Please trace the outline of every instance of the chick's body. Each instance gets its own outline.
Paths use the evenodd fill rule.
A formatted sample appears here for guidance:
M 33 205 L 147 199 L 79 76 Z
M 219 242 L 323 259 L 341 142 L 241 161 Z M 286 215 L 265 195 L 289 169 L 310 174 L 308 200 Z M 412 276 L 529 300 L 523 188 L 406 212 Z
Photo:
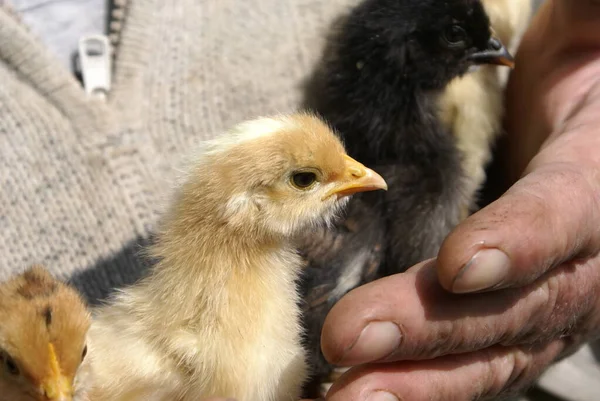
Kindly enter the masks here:
M 346 156 L 339 140 L 326 125 L 313 116 L 301 114 L 293 116 L 261 119 L 241 124 L 225 136 L 206 145 L 184 181 L 163 221 L 151 253 L 158 261 L 149 276 L 133 287 L 126 289 L 108 305 L 98 310 L 90 333 L 96 384 L 91 400 L 197 400 L 211 396 L 235 397 L 239 401 L 297 401 L 306 373 L 305 354 L 301 345 L 297 283 L 301 261 L 290 242 L 291 236 L 329 220 L 345 203 L 346 195 L 386 187 L 383 178 Z
M 93 351 L 101 354 L 95 361 L 98 387 L 91 400 L 198 400 L 211 395 L 234 396 L 241 400 L 292 400 L 305 375 L 304 353 L 296 340 L 300 334 L 293 300 L 296 292 L 294 278 L 299 262 L 297 256 L 289 252 L 266 249 L 251 255 L 241 252 L 231 257 L 216 254 L 200 261 L 198 268 L 206 263 L 214 277 L 206 280 L 190 276 L 195 272 L 169 272 L 168 276 L 151 284 L 144 283 L 120 296 L 116 305 L 100 313 L 92 328 Z M 215 251 L 230 246 L 227 242 L 211 241 Z M 234 275 L 224 269 L 218 272 L 223 266 L 234 267 L 243 271 Z M 175 245 L 184 246 L 193 254 L 196 243 Z M 247 261 L 262 263 L 260 267 L 248 265 Z M 195 254 L 179 256 L 195 258 Z M 287 272 L 281 272 L 282 266 L 286 266 Z
M 21 274 L 1 284 L 0 291 L 0 401 L 86 401 L 91 374 L 86 342 L 87 334 L 90 323 L 90 315 L 80 295 L 73 289 L 53 277 L 41 266 L 34 266 Z
M 336 22 L 322 61 L 308 81 L 305 106 L 319 114 L 340 133 L 350 154 L 381 173 L 390 186 L 389 192 L 364 194 L 351 200 L 344 220 L 322 235 L 323 241 L 307 236 L 299 243 L 307 265 L 303 289 L 305 316 L 304 325 L 309 328 L 307 342 L 317 382 L 332 370 L 320 352 L 320 331 L 327 312 L 340 297 L 357 286 L 381 276 L 397 273 L 421 261 L 435 256 L 445 236 L 460 220 L 469 201 L 461 155 L 455 137 L 440 116 L 440 98 L 447 85 L 477 64 L 512 64 L 511 56 L 500 41 L 492 36 L 490 22 L 479 0 L 365 0 Z M 306 395 L 317 396 L 318 388 L 312 387 Z M 314 246 L 320 242 L 337 246 Z
M 457 139 L 457 146 L 462 156 L 462 164 L 466 178 L 465 191 L 470 203 L 465 206 L 463 217 L 476 207 L 477 192 L 485 180 L 485 169 L 491 158 L 492 149 L 495 139 L 502 133 L 501 125 L 504 112 L 503 104 L 505 87 L 508 74 L 507 69 L 485 64 L 475 71 L 455 79 L 446 87 L 440 99 L 442 120 Z M 516 52 L 522 36 L 528 25 L 532 12 L 532 0 L 481 0 L 490 19 L 492 28 L 502 42 L 506 44 L 511 53 Z

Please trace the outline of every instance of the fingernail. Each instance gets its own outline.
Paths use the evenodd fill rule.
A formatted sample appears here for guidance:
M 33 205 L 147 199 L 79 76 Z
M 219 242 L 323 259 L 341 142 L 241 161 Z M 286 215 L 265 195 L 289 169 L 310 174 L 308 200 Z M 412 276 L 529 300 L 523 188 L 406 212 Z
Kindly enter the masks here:
M 383 358 L 389 355 L 399 347 L 402 336 L 398 326 L 391 322 L 370 322 L 363 330 L 358 338 L 352 346 L 348 349 L 339 362 L 351 366 L 357 364 L 375 361 Z
M 458 293 L 466 293 L 479 291 L 488 289 L 502 283 L 509 271 L 510 267 L 510 260 L 505 253 L 497 249 L 491 249 L 479 250 L 463 268 L 459 273 L 455 279 L 452 288 L 453 292 Z
M 377 391 L 368 395 L 366 401 L 400 401 L 397 397 L 390 393 L 383 391 Z

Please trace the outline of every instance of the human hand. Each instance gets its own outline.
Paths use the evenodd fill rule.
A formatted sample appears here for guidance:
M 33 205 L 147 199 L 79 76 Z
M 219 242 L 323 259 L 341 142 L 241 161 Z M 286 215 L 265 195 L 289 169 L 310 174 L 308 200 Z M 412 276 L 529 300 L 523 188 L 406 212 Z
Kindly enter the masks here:
M 326 399 L 334 401 L 393 400 L 433 400 L 454 401 L 486 399 L 518 391 L 529 385 L 556 359 L 572 351 L 584 342 L 600 336 L 600 212 L 600 131 L 600 78 L 600 5 L 588 0 L 551 0 L 540 10 L 522 43 L 508 90 L 508 172 L 514 180 L 522 176 L 501 198 L 468 219 L 449 235 L 435 261 L 424 262 L 405 273 L 370 283 L 351 292 L 332 309 L 323 327 L 322 348 L 329 361 L 340 366 L 355 366 L 333 385 Z

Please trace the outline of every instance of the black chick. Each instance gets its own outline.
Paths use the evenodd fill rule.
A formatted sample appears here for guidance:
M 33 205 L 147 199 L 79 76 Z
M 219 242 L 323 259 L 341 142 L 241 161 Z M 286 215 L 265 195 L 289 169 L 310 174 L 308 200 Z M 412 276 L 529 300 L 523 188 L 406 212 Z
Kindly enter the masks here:
M 343 219 L 333 227 L 300 239 L 299 247 L 307 263 L 302 284 L 308 347 L 315 379 L 306 387 L 305 396 L 317 397 L 319 385 L 331 372 L 331 367 L 322 356 L 320 349 L 320 332 L 326 315 L 336 301 L 351 289 L 379 277 L 400 272 L 420 261 L 435 256 L 445 236 L 459 221 L 463 211 L 470 201 L 464 191 L 464 178 L 455 138 L 439 120 L 438 99 L 446 85 L 478 64 L 500 64 L 512 66 L 512 58 L 501 42 L 492 36 L 488 16 L 479 0 L 365 0 L 337 22 L 321 63 L 308 81 L 304 106 L 320 115 L 340 133 L 351 156 L 377 170 L 388 181 L 389 189 L 386 193 L 369 193 L 353 197 Z

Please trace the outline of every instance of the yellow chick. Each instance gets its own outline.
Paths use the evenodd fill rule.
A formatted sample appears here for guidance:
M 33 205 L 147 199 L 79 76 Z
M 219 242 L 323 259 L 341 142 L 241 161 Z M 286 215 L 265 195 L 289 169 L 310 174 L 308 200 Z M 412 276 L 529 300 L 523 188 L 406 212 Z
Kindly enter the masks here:
M 90 378 L 90 367 L 86 357 L 87 350 L 86 337 L 90 323 L 90 315 L 83 301 L 77 292 L 65 284 L 55 279 L 41 266 L 35 265 L 20 275 L 0 284 L 0 357 L 0 400 L 7 401 L 86 401 L 86 391 Z
M 441 118 L 457 139 L 457 145 L 463 156 L 463 165 L 468 182 L 466 189 L 468 198 L 474 202 L 466 206 L 462 217 L 466 217 L 472 211 L 477 200 L 477 193 L 486 178 L 485 169 L 491 158 L 491 147 L 501 131 L 501 125 L 504 111 L 503 106 L 503 96 L 508 73 L 506 68 L 490 65 L 485 65 L 472 72 L 452 81 L 441 97 Z M 532 0 L 482 0 L 494 31 L 501 42 L 506 44 L 509 51 L 514 54 L 527 27 L 532 13 Z
M 91 395 L 91 401 L 152 400 L 198 400 L 212 396 L 232 397 L 240 401 L 296 401 L 307 374 L 304 350 L 301 345 L 301 329 L 296 282 L 301 272 L 301 261 L 292 242 L 294 236 L 333 219 L 353 193 L 388 188 L 381 176 L 349 157 L 337 136 L 319 119 L 308 113 L 245 121 L 223 136 L 205 144 L 179 188 L 160 226 L 156 243 L 149 252 L 157 262 L 147 277 L 123 291 L 97 311 L 91 330 L 90 346 L 93 359 L 95 386 Z

